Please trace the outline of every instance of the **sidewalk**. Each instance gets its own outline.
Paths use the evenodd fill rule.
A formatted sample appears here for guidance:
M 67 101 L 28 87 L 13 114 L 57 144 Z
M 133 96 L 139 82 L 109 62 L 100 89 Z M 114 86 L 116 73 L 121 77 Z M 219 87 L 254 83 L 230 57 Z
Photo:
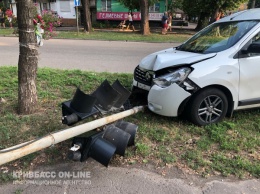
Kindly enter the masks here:
M 31 179 L 27 182 L 13 182 L 6 184 L 0 186 L 0 193 L 20 193 L 33 194 L 37 193 L 44 194 L 54 193 L 71 194 L 81 193 L 92 194 L 114 193 L 151 194 L 258 194 L 260 190 L 260 181 L 256 179 L 241 181 L 224 180 L 218 179 L 215 180 L 196 177 L 192 175 L 182 178 L 177 178 L 173 177 L 167 178 L 153 172 L 143 170 L 139 168 L 105 167 L 92 160 L 89 160 L 85 163 L 76 162 L 72 163 L 63 163 L 58 165 L 39 168 L 33 171 L 37 170 L 41 172 L 51 172 L 57 175 L 66 172 L 88 172 L 89 177 L 83 178 L 84 179 L 74 178 L 67 179 L 56 176 L 59 178 L 53 178 L 37 179 Z

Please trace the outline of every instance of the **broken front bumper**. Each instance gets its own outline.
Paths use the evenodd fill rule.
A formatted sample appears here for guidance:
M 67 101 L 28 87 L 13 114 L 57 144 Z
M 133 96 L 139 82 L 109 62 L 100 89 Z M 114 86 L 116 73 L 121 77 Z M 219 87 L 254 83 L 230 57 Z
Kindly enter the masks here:
M 176 84 L 172 84 L 172 85 L 166 88 L 162 88 L 156 85 L 152 86 L 152 87 L 149 92 L 148 97 L 148 108 L 153 112 L 160 115 L 167 116 L 175 117 L 178 116 L 178 110 L 182 102 L 191 95 L 191 94 L 184 90 L 184 89 L 180 87 Z

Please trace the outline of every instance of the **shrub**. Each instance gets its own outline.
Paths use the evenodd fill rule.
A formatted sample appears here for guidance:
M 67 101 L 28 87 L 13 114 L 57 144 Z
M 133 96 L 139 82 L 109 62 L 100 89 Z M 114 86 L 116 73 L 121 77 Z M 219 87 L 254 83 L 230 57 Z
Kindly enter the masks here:
M 60 17 L 54 12 L 50 10 L 43 10 L 41 14 L 40 15 L 37 11 L 37 9 L 35 6 L 34 13 L 34 17 L 33 21 L 35 25 L 35 30 L 37 30 L 37 24 L 40 24 L 40 27 L 44 30 L 43 34 L 43 38 L 45 39 L 49 39 L 56 35 L 55 31 L 55 27 L 60 26 L 62 22 L 62 18 Z

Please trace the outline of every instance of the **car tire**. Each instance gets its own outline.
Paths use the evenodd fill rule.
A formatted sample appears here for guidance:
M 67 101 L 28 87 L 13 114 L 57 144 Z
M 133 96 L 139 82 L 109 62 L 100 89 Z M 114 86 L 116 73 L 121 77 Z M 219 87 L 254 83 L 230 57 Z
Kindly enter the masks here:
M 203 90 L 198 93 L 191 99 L 188 114 L 189 112 L 189 118 L 191 122 L 195 124 L 200 126 L 204 126 L 210 124 L 216 123 L 222 120 L 225 116 L 227 112 L 228 106 L 228 101 L 226 95 L 220 90 L 216 88 L 208 88 Z

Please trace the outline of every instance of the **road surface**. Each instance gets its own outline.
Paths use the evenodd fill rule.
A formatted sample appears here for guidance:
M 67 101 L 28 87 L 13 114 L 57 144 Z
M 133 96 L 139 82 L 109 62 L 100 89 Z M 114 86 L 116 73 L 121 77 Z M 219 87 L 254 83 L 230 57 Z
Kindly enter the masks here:
M 123 193 L 126 194 L 259 194 L 260 188 L 260 180 L 233 181 L 235 180 L 207 179 L 199 178 L 192 175 L 186 175 L 186 178 L 177 178 L 173 177 L 169 178 L 160 175 L 150 171 L 145 171 L 139 168 L 132 168 L 110 167 L 107 168 L 88 158 L 87 163 L 80 163 L 80 162 L 60 164 L 35 169 L 31 172 L 37 172 L 52 173 L 54 178 L 42 178 L 26 179 L 26 181 L 15 181 L 0 186 L 0 193 L 7 194 L 16 193 L 33 194 L 37 193 L 42 194 L 48 194 L 52 193 L 63 194 L 102 194 L 106 193 L 119 194 Z M 76 173 L 70 178 L 64 176 L 68 171 Z M 80 175 L 76 172 L 81 172 L 81 175 Z M 22 171 L 25 173 L 29 171 Z
M 151 43 L 137 42 L 115 41 L 106 41 L 84 40 L 73 40 L 55 39 L 45 40 L 43 46 L 38 48 L 39 56 L 38 67 L 48 67 L 58 69 L 80 69 L 85 71 L 108 72 L 119 72 L 132 73 L 142 58 L 151 53 L 178 45 L 179 44 L 167 43 Z M 0 66 L 13 65 L 18 65 L 19 49 L 18 37 L 0 37 Z

